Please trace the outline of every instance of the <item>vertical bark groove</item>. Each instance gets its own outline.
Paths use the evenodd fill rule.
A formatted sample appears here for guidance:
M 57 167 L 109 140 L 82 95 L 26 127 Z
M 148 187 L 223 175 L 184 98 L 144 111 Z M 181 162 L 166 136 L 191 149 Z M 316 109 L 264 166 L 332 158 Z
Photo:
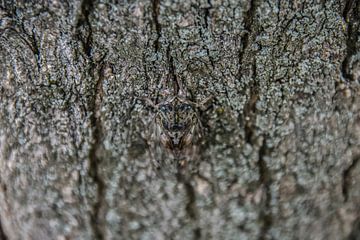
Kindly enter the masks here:
M 167 78 L 172 80 L 173 93 L 176 94 L 178 94 L 179 88 L 179 84 L 177 80 L 176 71 L 174 63 L 173 55 L 172 57 L 171 52 L 171 44 L 169 44 L 166 51 L 167 59 L 169 66 L 169 75 L 171 75 Z M 166 86 L 170 88 L 170 85 Z
M 89 153 L 90 167 L 89 171 L 90 176 L 93 180 L 97 187 L 97 193 L 95 202 L 93 206 L 93 213 L 91 216 L 91 222 L 95 237 L 100 240 L 105 239 L 103 222 L 104 220 L 104 216 L 102 216 L 101 211 L 105 203 L 105 199 L 106 185 L 99 173 L 99 165 L 101 161 L 97 155 L 97 151 L 102 141 L 102 131 L 101 120 L 99 115 L 101 103 L 103 92 L 102 93 L 103 75 L 104 68 L 103 65 L 100 69 L 98 79 L 96 83 L 94 96 L 90 105 L 92 106 L 91 113 L 91 121 L 93 140 Z
M 94 0 L 83 0 L 80 8 L 80 12 L 76 26 L 78 39 L 82 42 L 84 52 L 90 61 L 88 68 L 88 72 L 91 79 L 95 81 L 94 88 L 88 103 L 92 135 L 92 143 L 89 152 L 89 176 L 92 178 L 93 182 L 96 186 L 96 196 L 92 208 L 92 212 L 90 218 L 93 233 L 95 239 L 100 240 L 105 239 L 103 222 L 104 218 L 101 214 L 102 207 L 104 206 L 105 198 L 106 186 L 99 173 L 99 165 L 101 161 L 98 157 L 97 154 L 98 149 L 102 142 L 101 123 L 100 117 L 98 115 L 100 108 L 103 92 L 102 93 L 103 73 L 103 67 L 100 63 L 94 63 L 92 53 L 93 37 L 90 19 L 90 15 L 94 8 Z
M 359 218 L 354 222 L 352 230 L 350 234 L 346 239 L 349 240 L 359 240 L 360 236 L 360 218 Z
M 270 187 L 272 182 L 270 172 L 265 160 L 264 157 L 269 154 L 269 150 L 270 150 L 266 145 L 266 138 L 264 138 L 261 146 L 259 150 L 259 158 L 258 162 L 259 174 L 260 178 L 259 180 L 260 186 L 263 186 L 265 191 L 265 197 L 264 204 L 260 212 L 260 221 L 262 222 L 262 226 L 260 230 L 259 240 L 263 240 L 267 239 L 267 234 L 272 225 L 273 219 L 271 211 L 271 204 L 270 206 L 272 196 Z
M 248 11 L 245 13 L 244 22 L 244 29 L 245 29 L 243 37 L 241 37 L 241 49 L 239 50 L 238 59 L 239 64 L 238 75 L 238 80 L 240 80 L 240 77 L 242 73 L 243 67 L 243 61 L 245 52 L 248 47 L 250 40 L 250 35 L 252 31 L 252 27 L 256 11 L 257 4 L 256 0 L 251 0 L 249 4 L 250 4 Z
M 179 172 L 177 174 L 177 178 L 179 182 L 183 184 L 187 197 L 187 202 L 185 206 L 185 210 L 187 214 L 192 221 L 197 221 L 198 219 L 198 211 L 196 203 L 196 194 L 195 190 L 187 176 L 183 175 L 186 173 L 182 173 L 180 169 L 179 168 Z M 194 235 L 194 239 L 198 239 L 201 235 L 201 228 L 197 227 L 193 230 Z
M 343 12 L 343 17 L 346 22 L 349 22 L 348 15 L 352 8 L 355 1 L 356 0 L 347 0 L 345 4 L 345 6 Z
M 90 57 L 92 49 L 92 29 L 89 17 L 91 12 L 93 11 L 94 5 L 94 0 L 84 0 L 81 2 L 80 13 L 77 22 L 76 26 L 77 34 L 83 46 L 84 51 L 88 57 Z M 85 36 L 84 37 L 81 31 L 86 32 Z M 81 28 L 86 28 L 84 29 Z
M 355 157 L 349 167 L 345 169 L 345 170 L 343 173 L 343 179 L 342 190 L 344 201 L 347 202 L 349 197 L 349 186 L 351 182 L 351 174 L 353 170 L 357 165 L 359 162 L 360 156 L 356 156 L 358 157 Z
M 348 0 L 344 9 L 343 14 L 344 20 L 348 23 L 347 29 L 346 52 L 346 56 L 342 63 L 341 68 L 341 72 L 344 79 L 348 82 L 354 81 L 357 79 L 353 79 L 353 75 L 351 73 L 351 58 L 357 51 L 357 45 L 358 35 L 360 28 L 360 17 L 359 10 L 360 2 L 358 1 Z
M 207 0 L 207 2 L 208 6 L 204 8 L 204 18 L 205 28 L 207 29 L 209 25 L 208 23 L 208 19 L 210 16 L 210 10 L 213 6 L 212 5 L 211 0 Z
M 5 233 L 3 229 L 1 219 L 0 220 L 0 240 L 8 240 L 8 238 Z
M 259 97 L 258 93 L 251 93 L 249 100 L 246 103 L 243 111 L 244 121 L 244 125 L 245 141 L 250 144 L 252 144 L 253 143 L 254 127 L 253 125 L 256 119 L 256 111 L 255 106 L 256 108 L 256 101 L 257 103 Z
M 154 42 L 154 46 L 155 52 L 158 52 L 160 47 L 160 45 L 159 41 L 161 37 L 161 30 L 162 32 L 160 21 L 159 23 L 160 7 L 160 0 L 152 0 L 152 16 L 155 27 L 156 34 L 157 36 Z

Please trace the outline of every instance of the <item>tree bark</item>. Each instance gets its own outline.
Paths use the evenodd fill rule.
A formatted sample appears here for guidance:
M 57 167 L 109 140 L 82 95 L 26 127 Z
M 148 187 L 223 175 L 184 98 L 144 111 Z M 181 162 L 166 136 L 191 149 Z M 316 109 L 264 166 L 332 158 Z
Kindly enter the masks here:
M 168 0 L 134 1 L 7 1 L 0 3 L 0 56 L 1 62 L 0 111 L 0 239 L 286 239 L 360 239 L 360 39 L 359 34 L 360 4 L 357 0 L 301 1 L 274 0 L 206 1 L 174 1 Z M 154 112 L 137 98 L 157 96 L 159 80 L 169 75 L 183 81 L 194 102 L 213 95 L 214 99 L 209 109 L 200 114 L 205 133 L 196 144 L 198 151 L 189 163 L 196 162 L 194 170 L 180 177 L 165 168 L 153 169 L 152 157 L 166 162 L 167 152 L 160 147 L 155 151 L 147 138 Z

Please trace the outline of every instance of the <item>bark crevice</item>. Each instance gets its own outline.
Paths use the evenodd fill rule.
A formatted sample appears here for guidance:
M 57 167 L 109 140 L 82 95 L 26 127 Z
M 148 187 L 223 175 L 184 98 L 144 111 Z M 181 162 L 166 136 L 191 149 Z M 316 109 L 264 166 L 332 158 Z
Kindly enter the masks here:
M 350 189 L 349 188 L 351 181 L 351 174 L 353 170 L 357 165 L 359 163 L 360 157 L 360 156 L 356 156 L 358 157 L 355 157 L 349 167 L 346 168 L 343 173 L 342 190 L 343 197 L 345 202 L 347 202 L 348 201 Z
M 196 196 L 195 191 L 193 187 L 190 182 L 186 181 L 183 182 L 183 183 L 185 187 L 186 192 L 188 197 L 188 201 L 186 205 L 186 211 L 191 219 L 197 219 L 196 199 Z
M 196 203 L 196 194 L 195 190 L 187 176 L 183 174 L 179 168 L 179 172 L 177 174 L 177 178 L 180 183 L 183 184 L 187 198 L 187 202 L 185 205 L 185 209 L 186 213 L 191 220 L 196 222 L 198 218 L 198 211 Z M 201 236 L 201 228 L 197 227 L 193 230 L 194 235 L 194 239 L 199 239 L 199 236 Z
M 157 35 L 155 40 L 154 42 L 154 46 L 155 52 L 158 52 L 160 47 L 160 41 L 162 29 L 161 25 L 159 21 L 160 9 L 160 0 L 152 0 L 152 16 L 155 27 L 156 35 Z
M 81 3 L 80 9 L 80 13 L 79 13 L 76 25 L 76 30 L 77 36 L 81 42 L 85 53 L 88 57 L 91 57 L 92 47 L 92 29 L 90 21 L 90 15 L 94 8 L 94 1 L 92 0 L 83 0 Z
M 355 220 L 353 226 L 352 230 L 349 235 L 346 239 L 349 240 L 358 240 L 360 235 L 360 218 L 359 218 Z
M 102 141 L 102 129 L 101 118 L 99 114 L 103 95 L 102 87 L 103 83 L 104 75 L 104 66 L 101 66 L 99 72 L 98 80 L 97 80 L 95 88 L 94 96 L 90 104 L 91 110 L 91 121 L 93 141 L 89 153 L 89 159 L 90 163 L 89 170 L 89 174 L 95 184 L 96 184 L 97 190 L 95 203 L 93 205 L 93 209 L 91 217 L 91 223 L 96 239 L 100 239 L 100 240 L 105 238 L 104 229 L 104 218 L 101 211 L 105 205 L 105 199 L 106 185 L 104 181 L 101 177 L 99 171 L 99 167 L 101 160 L 97 155 L 97 152 Z
M 254 144 L 253 139 L 253 137 L 255 129 L 254 123 L 256 122 L 256 116 L 257 112 L 256 108 L 256 104 L 259 99 L 259 87 L 257 82 L 253 80 L 253 83 L 250 88 L 250 94 L 249 98 L 245 104 L 243 111 L 244 127 L 245 141 L 250 144 Z M 254 80 L 256 77 L 256 63 L 254 59 L 252 66 L 252 76 Z
M 213 6 L 211 0 L 207 0 L 207 2 L 208 6 L 204 8 L 204 20 L 205 28 L 207 29 L 209 25 L 208 20 L 208 19 L 210 16 L 210 10 Z
M 264 138 L 263 142 L 259 150 L 258 169 L 259 167 L 259 180 L 260 186 L 262 186 L 263 187 L 265 191 L 265 195 L 264 204 L 260 212 L 260 222 L 262 222 L 262 225 L 260 229 L 260 234 L 258 239 L 261 240 L 267 239 L 267 235 L 269 230 L 271 227 L 273 222 L 273 218 L 271 210 L 271 197 L 272 199 L 271 186 L 272 182 L 271 175 L 270 171 L 266 163 L 265 158 L 269 153 L 270 149 L 267 147 L 266 142 L 266 138 Z
M 103 61 L 104 57 L 97 63 L 95 63 L 92 55 L 93 41 L 93 34 L 90 19 L 90 15 L 94 9 L 94 0 L 83 0 L 81 4 L 80 11 L 76 26 L 76 30 L 77 36 L 83 47 L 83 50 L 90 62 L 88 68 L 88 73 L 90 78 L 95 81 L 94 88 L 90 96 L 88 104 L 90 116 L 90 120 L 92 139 L 88 157 L 89 159 L 89 175 L 96 187 L 96 194 L 94 202 L 92 206 L 92 211 L 90 217 L 90 223 L 95 239 L 101 240 L 105 238 L 104 229 L 104 217 L 102 216 L 102 212 L 105 202 L 106 185 L 104 181 L 101 177 L 99 171 L 100 160 L 97 154 L 102 141 L 102 135 L 101 120 L 99 114 L 103 93 L 102 91 L 104 66 L 101 62 Z
M 249 4 L 250 4 L 248 11 L 246 11 L 244 18 L 244 34 L 241 38 L 241 49 L 239 50 L 238 57 L 239 66 L 238 73 L 238 78 L 240 81 L 240 77 L 243 69 L 243 64 L 244 56 L 245 52 L 249 45 L 250 39 L 250 35 L 252 31 L 252 26 L 253 24 L 256 11 L 257 3 L 256 5 L 256 0 L 251 0 Z
M 252 144 L 253 143 L 254 127 L 253 125 L 255 121 L 256 115 L 255 116 L 256 108 L 256 101 L 257 103 L 259 97 L 258 93 L 252 93 L 249 98 L 244 107 L 243 113 L 244 117 L 244 127 L 245 141 L 250 144 Z
M 8 238 L 3 229 L 1 219 L 0 220 L 0 240 L 8 240 Z
M 169 65 L 169 80 L 171 77 L 171 79 L 173 83 L 173 92 L 174 94 L 178 94 L 179 88 L 180 87 L 178 81 L 177 82 L 176 70 L 174 62 L 174 59 L 172 55 L 171 54 L 171 45 L 169 44 L 166 51 L 167 60 Z M 166 87 L 170 87 L 169 85 Z
M 357 47 L 358 33 L 360 29 L 360 16 L 359 12 L 360 2 L 358 1 L 348 0 L 346 3 L 343 13 L 343 19 L 348 23 L 346 35 L 347 39 L 346 40 L 346 55 L 341 65 L 341 70 L 342 76 L 348 83 L 355 80 L 351 72 L 352 67 L 351 66 L 351 59 L 353 55 L 357 53 Z
M 347 0 L 345 4 L 345 6 L 342 14 L 345 21 L 348 22 L 349 22 L 348 16 L 352 8 L 354 3 L 355 3 L 355 0 Z
M 210 33 L 211 35 L 211 29 L 209 29 L 209 18 L 211 21 L 210 11 L 213 7 L 211 0 L 208 0 L 207 2 L 207 6 L 201 9 L 201 10 L 201 15 L 203 15 L 203 22 L 200 23 L 201 27 L 198 30 L 200 38 L 204 40 L 205 43 L 208 43 L 209 41 L 208 37 L 209 35 L 205 35 L 206 31 L 210 31 Z M 203 47 L 206 51 L 206 53 L 210 63 L 212 69 L 215 69 L 215 65 L 214 60 L 210 53 L 210 50 L 208 44 L 204 45 Z

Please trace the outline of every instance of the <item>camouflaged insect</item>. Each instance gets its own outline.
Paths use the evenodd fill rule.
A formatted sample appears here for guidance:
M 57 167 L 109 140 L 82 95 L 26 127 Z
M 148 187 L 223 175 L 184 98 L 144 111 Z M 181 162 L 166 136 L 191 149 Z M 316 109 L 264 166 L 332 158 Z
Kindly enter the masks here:
M 176 81 L 172 81 L 172 92 L 169 79 L 162 79 L 160 86 L 161 91 L 155 103 L 151 100 L 147 98 L 144 98 L 155 111 L 155 121 L 158 132 L 156 136 L 163 146 L 171 152 L 178 164 L 183 165 L 187 156 L 195 141 L 199 138 L 202 133 L 202 126 L 199 117 L 199 109 L 204 107 L 202 106 L 211 99 L 209 98 L 199 104 L 191 101 L 188 97 L 181 82 Z

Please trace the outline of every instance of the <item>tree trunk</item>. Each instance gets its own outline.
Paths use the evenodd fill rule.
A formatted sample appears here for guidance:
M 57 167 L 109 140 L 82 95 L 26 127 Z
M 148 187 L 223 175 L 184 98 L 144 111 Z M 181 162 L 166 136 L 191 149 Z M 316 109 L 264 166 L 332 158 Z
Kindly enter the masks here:
M 167 0 L 106 2 L 102 1 L 4 1 L 0 5 L 0 56 L 1 62 L 0 111 L 0 239 L 239 239 L 360 239 L 360 39 L 359 34 L 360 4 L 357 0 L 301 1 L 274 0 L 208 1 L 177 1 Z M 155 111 L 139 99 L 154 98 L 160 94 L 159 82 L 169 76 L 183 82 L 192 101 L 200 101 L 212 96 L 213 100 L 208 109 L 199 111 L 203 130 L 202 136 L 192 147 L 198 149 L 187 160 L 194 168 L 179 175 L 160 165 L 168 160 L 170 153 L 151 136 Z M 160 163 L 159 169 L 155 169 L 153 158 Z

